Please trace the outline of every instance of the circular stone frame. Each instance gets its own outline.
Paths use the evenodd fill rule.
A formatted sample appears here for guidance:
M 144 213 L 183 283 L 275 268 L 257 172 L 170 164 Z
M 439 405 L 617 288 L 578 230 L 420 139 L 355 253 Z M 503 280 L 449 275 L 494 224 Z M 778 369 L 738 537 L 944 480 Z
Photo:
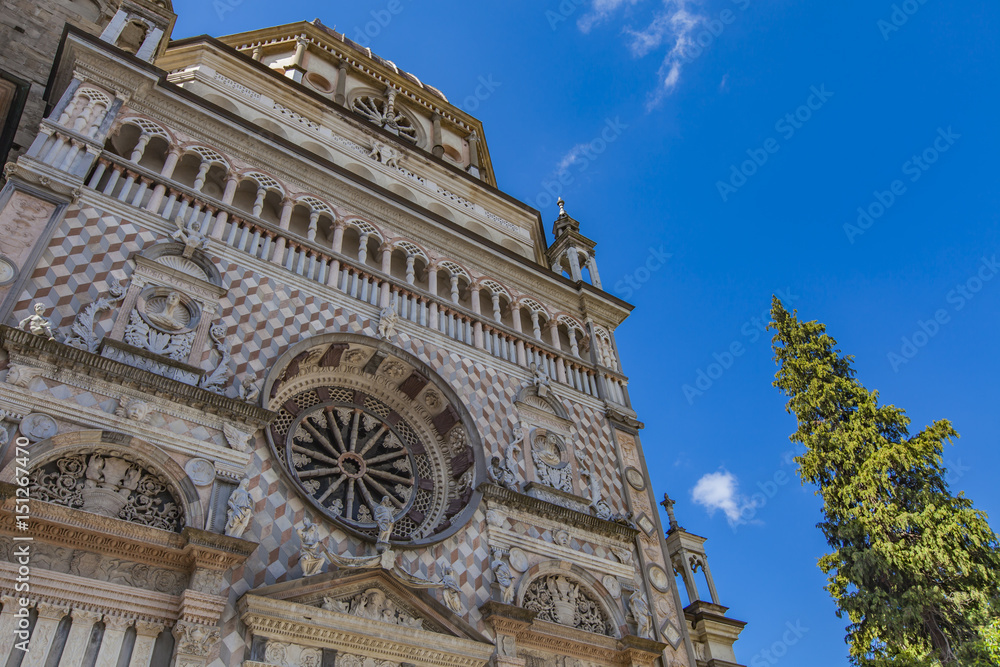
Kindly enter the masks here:
M 486 477 L 483 447 L 472 416 L 457 393 L 422 360 L 384 341 L 361 335 L 340 333 L 316 335 L 291 347 L 272 364 L 263 386 L 264 406 L 279 413 L 265 432 L 276 465 L 292 488 L 323 517 L 345 531 L 369 542 L 376 542 L 379 532 L 374 509 L 386 498 L 391 496 L 394 526 L 390 544 L 406 549 L 434 544 L 455 534 L 471 520 L 483 498 L 477 487 Z M 432 388 L 443 399 L 439 407 L 431 411 L 420 397 Z M 345 487 L 355 489 L 349 504 Z

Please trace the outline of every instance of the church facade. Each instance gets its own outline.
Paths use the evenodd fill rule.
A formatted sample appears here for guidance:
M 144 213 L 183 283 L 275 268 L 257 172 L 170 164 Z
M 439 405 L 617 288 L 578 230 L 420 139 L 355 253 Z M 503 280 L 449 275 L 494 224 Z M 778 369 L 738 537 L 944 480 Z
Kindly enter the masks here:
M 10 156 L 0 197 L 0 465 L 0 654 L 9 667 L 399 667 L 403 665 L 463 667 L 731 666 L 742 623 L 725 616 L 705 559 L 704 540 L 677 525 L 669 499 L 664 533 L 613 334 L 632 307 L 601 289 L 594 247 L 561 202 L 548 245 L 541 214 L 498 189 L 482 125 L 430 85 L 315 20 L 219 38 L 169 39 L 175 16 L 167 0 L 90 1 L 20 4 L 2 26 L 11 42 L 31 38 L 34 50 L 0 56 L 7 106 L 1 137 Z

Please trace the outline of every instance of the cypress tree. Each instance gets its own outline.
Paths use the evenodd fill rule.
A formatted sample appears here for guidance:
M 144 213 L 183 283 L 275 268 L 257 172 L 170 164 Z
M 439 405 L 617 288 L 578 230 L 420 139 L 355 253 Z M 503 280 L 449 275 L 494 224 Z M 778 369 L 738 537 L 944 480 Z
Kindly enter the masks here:
M 805 453 L 796 459 L 802 481 L 815 485 L 823 501 L 823 520 L 818 524 L 832 549 L 818 563 L 828 578 L 827 589 L 838 605 L 838 616 L 848 618 L 847 637 L 852 663 L 861 667 L 896 665 L 996 665 L 989 646 L 1000 587 L 1000 545 L 986 518 L 962 492 L 952 495 L 945 480 L 943 445 L 959 435 L 948 420 L 938 420 L 911 436 L 906 412 L 892 405 L 880 405 L 878 392 L 868 390 L 856 379 L 851 356 L 842 354 L 822 323 L 801 321 L 775 297 L 772 304 L 773 347 L 778 368 L 774 385 L 789 397 L 785 409 L 796 416 L 798 429 L 789 439 L 805 446 Z

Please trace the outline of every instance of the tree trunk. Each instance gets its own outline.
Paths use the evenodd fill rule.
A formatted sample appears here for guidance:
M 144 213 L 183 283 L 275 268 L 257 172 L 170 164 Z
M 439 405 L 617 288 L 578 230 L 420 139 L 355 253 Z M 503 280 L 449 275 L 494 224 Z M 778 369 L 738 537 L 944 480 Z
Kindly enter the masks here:
M 929 608 L 924 608 L 922 615 L 923 623 L 931 639 L 942 665 L 951 665 L 956 663 L 957 659 L 950 647 L 947 637 L 941 629 L 938 623 L 933 609 Z

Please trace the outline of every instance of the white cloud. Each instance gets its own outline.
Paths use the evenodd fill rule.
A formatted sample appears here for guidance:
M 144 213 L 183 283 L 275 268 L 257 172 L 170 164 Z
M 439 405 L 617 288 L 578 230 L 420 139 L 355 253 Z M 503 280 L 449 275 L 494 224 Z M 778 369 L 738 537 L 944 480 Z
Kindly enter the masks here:
M 711 517 L 718 509 L 724 512 L 731 526 L 741 521 L 741 513 L 745 507 L 753 507 L 750 499 L 739 494 L 739 485 L 736 476 L 726 470 L 707 474 L 699 479 L 692 491 L 692 501 L 705 507 Z
M 639 0 L 592 0 L 591 5 L 591 10 L 578 20 L 577 25 L 580 30 L 586 34 L 594 27 L 604 21 L 620 7 L 627 4 L 632 5 L 636 4 Z
M 576 162 L 581 156 L 584 150 L 588 148 L 589 144 L 587 143 L 581 143 L 572 147 L 560 160 L 557 165 L 556 173 L 563 172 Z
M 655 51 L 666 48 L 666 53 L 658 71 L 659 84 L 647 103 L 647 110 L 654 108 L 664 97 L 672 92 L 679 83 L 686 59 L 691 55 L 694 44 L 692 37 L 696 29 L 704 23 L 705 17 L 692 8 L 693 0 L 662 0 L 662 7 L 658 8 L 646 27 L 641 29 L 626 28 L 622 31 L 629 38 L 628 47 L 633 57 L 642 58 Z M 577 22 L 581 32 L 587 33 L 596 25 L 608 19 L 617 9 L 626 4 L 633 4 L 638 0 L 592 0 L 591 11 Z

